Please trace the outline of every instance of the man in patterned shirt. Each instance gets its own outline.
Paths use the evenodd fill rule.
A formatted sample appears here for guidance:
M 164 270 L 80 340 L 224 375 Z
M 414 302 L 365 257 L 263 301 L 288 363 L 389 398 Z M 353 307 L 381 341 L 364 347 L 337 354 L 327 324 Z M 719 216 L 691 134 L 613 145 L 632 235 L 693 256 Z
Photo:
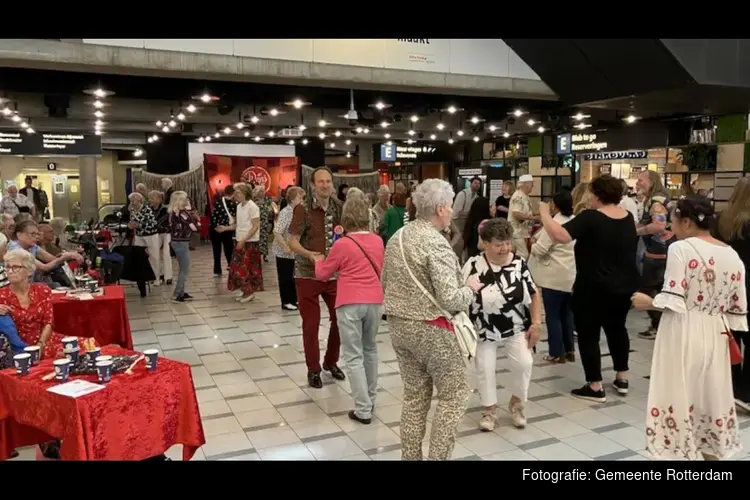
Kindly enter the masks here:
M 319 167 L 312 172 L 310 180 L 313 186 L 313 197 L 295 207 L 289 229 L 289 247 L 296 254 L 295 273 L 299 309 L 302 320 L 302 330 L 305 355 L 308 371 L 308 384 L 314 388 L 322 388 L 321 369 L 329 371 L 332 377 L 338 380 L 345 380 L 345 375 L 337 365 L 339 357 L 340 341 L 335 309 L 336 293 L 336 278 L 328 281 L 320 281 L 315 278 L 315 257 L 321 254 L 327 256 L 338 234 L 342 207 L 342 203 L 333 196 L 333 174 L 327 167 Z M 321 296 L 328 307 L 331 323 L 326 352 L 322 368 L 320 362 L 319 337 L 320 315 L 320 300 Z
M 539 216 L 533 214 L 530 198 L 529 194 L 533 188 L 534 182 L 533 176 L 526 174 L 519 177 L 518 184 L 518 188 L 511 197 L 509 204 L 509 209 L 510 215 L 508 219 L 513 229 L 513 242 L 515 254 L 525 259 L 529 258 L 529 249 L 528 242 L 531 236 L 531 226 L 533 222 L 539 220 Z

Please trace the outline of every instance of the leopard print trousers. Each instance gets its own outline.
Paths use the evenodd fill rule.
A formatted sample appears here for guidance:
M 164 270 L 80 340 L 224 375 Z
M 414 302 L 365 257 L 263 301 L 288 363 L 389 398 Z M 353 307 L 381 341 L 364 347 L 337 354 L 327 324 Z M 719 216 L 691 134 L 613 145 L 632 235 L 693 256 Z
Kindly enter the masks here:
M 457 427 L 466 410 L 470 392 L 464 363 L 454 333 L 446 329 L 433 326 L 425 322 L 408 320 L 387 316 L 392 344 L 396 354 L 404 387 L 400 432 L 402 444 L 402 460 L 423 460 L 422 444 L 425 436 L 427 418 L 431 403 L 434 385 L 438 391 L 438 403 L 432 423 L 428 460 L 449 460 L 454 449 Z

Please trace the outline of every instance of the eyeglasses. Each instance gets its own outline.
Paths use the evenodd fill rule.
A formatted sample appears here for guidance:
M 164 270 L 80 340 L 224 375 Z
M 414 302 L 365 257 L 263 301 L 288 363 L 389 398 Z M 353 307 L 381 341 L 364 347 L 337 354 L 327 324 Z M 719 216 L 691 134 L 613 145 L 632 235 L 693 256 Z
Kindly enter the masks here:
M 4 266 L 7 273 L 14 273 L 19 272 L 25 269 L 26 269 L 26 267 L 22 265 L 12 265 L 8 266 Z
M 35 232 L 29 232 L 25 233 L 33 237 L 37 237 L 41 235 L 42 234 L 38 231 L 33 231 Z

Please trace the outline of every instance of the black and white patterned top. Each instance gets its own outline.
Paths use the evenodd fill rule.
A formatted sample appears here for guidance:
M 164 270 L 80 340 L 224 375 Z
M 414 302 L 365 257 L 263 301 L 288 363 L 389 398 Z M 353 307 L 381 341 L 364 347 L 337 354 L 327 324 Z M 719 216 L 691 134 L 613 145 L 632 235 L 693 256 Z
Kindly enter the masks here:
M 236 219 L 236 202 L 233 200 L 226 199 L 222 196 L 217 196 L 215 200 L 211 216 L 211 227 L 215 228 L 219 226 L 230 226 L 230 216 Z M 226 202 L 226 208 L 224 207 Z
M 6 272 L 4 268 L 4 264 L 0 261 L 0 288 L 4 288 L 10 284 L 9 280 L 8 280 Z
M 463 267 L 463 275 L 465 282 L 471 275 L 477 275 L 481 283 L 485 285 L 474 297 L 469 311 L 469 315 L 476 328 L 480 341 L 496 341 L 527 331 L 531 324 L 529 309 L 532 297 L 537 291 L 526 262 L 522 257 L 514 256 L 510 264 L 503 266 L 492 265 L 491 271 L 483 253 L 469 259 Z
M 135 232 L 136 236 L 149 236 L 157 234 L 157 222 L 153 211 L 150 206 L 144 205 L 140 210 L 136 211 L 131 210 L 131 214 L 130 218 L 132 222 L 140 224 L 140 227 Z

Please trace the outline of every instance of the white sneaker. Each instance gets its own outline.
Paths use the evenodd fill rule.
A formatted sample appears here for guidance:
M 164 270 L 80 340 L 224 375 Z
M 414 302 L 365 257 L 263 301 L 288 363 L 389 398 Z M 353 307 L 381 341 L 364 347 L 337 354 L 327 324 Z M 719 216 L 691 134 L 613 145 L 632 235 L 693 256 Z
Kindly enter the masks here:
M 518 428 L 524 428 L 527 422 L 524 413 L 524 406 L 520 403 L 515 404 L 511 403 L 509 405 L 509 411 L 511 415 L 513 425 Z
M 245 294 L 241 291 L 243 290 L 237 290 L 233 292 L 232 291 L 232 295 L 236 297 L 236 298 L 240 298 Z
M 291 311 L 295 311 L 298 310 L 298 307 L 293 304 L 284 304 L 283 306 L 282 304 L 282 309 Z
M 238 298 L 237 301 L 241 303 L 247 303 L 253 301 L 255 298 L 254 294 L 251 294 L 251 295 L 243 297 Z
M 486 409 L 482 416 L 480 420 L 479 425 L 480 430 L 485 432 L 489 432 L 493 431 L 496 426 L 498 422 L 498 418 L 495 411 L 493 410 Z

